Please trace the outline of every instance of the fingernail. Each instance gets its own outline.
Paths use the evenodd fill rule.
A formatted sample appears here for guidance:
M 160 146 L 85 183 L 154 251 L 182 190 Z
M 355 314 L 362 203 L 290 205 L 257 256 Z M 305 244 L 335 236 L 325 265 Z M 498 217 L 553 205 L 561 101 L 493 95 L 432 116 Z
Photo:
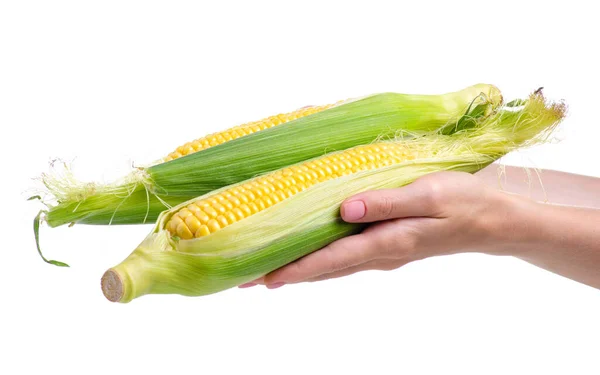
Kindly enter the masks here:
M 286 284 L 283 282 L 278 282 L 276 283 L 275 283 L 267 285 L 265 286 L 269 289 L 276 289 Z
M 247 288 L 252 287 L 257 285 L 257 284 L 253 282 L 249 282 L 249 283 L 242 284 L 237 287 L 240 288 Z
M 355 221 L 360 219 L 364 217 L 366 210 L 365 205 L 363 201 L 357 200 L 358 201 L 353 201 L 345 203 L 342 207 L 342 211 L 341 213 L 344 220 L 349 221 Z

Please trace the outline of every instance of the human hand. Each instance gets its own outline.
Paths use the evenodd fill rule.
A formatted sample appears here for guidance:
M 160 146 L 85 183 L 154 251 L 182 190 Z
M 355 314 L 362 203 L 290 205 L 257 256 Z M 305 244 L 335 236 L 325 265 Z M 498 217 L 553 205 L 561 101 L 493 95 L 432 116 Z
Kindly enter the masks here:
M 506 225 L 510 210 L 512 197 L 488 186 L 476 176 L 460 172 L 439 172 L 424 177 L 402 188 L 364 192 L 348 199 L 341 205 L 341 216 L 346 222 L 365 223 L 374 223 L 359 234 L 340 239 L 323 248 L 281 268 L 252 283 L 241 285 L 245 287 L 263 284 L 272 289 L 287 284 L 336 278 L 367 270 L 393 270 L 413 261 L 434 256 L 465 252 L 484 252 L 500 254 L 506 244 L 500 233 L 507 231 Z

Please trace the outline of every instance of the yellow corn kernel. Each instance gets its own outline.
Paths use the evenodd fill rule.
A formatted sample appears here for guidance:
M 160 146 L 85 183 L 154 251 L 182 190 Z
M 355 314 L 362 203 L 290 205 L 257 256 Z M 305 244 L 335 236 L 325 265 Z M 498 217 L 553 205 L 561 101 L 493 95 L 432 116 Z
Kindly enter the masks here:
M 208 229 L 207 225 L 202 225 L 195 233 L 195 237 L 197 238 L 209 235 L 210 234 L 210 230 Z
M 212 219 L 207 223 L 207 227 L 211 233 L 221 229 L 221 228 L 217 220 L 213 219 Z
M 231 204 L 234 208 L 235 207 L 239 206 L 242 202 L 239 196 L 233 196 L 229 198 L 228 199 L 228 200 Z M 247 199 L 246 197 L 246 201 L 247 203 Z
M 193 214 L 186 208 L 182 208 L 178 213 L 178 216 L 182 219 L 184 219 Z
M 280 190 L 275 191 L 273 195 L 273 197 L 278 197 L 279 199 L 279 201 L 281 201 L 287 198 L 286 194 L 285 194 L 283 189 L 278 189 Z
M 220 214 L 224 214 L 226 211 L 226 207 L 219 203 L 213 203 L 213 208 Z
M 218 213 L 214 208 L 210 207 L 206 207 L 203 209 L 205 213 L 206 212 L 207 215 L 214 219 L 215 218 L 218 216 Z
M 274 203 L 274 201 L 268 196 L 266 195 L 262 197 L 261 200 L 264 204 L 266 208 L 267 208 L 273 205 Z
M 200 221 L 193 215 L 189 215 L 184 221 L 188 228 L 191 233 L 195 233 L 200 227 L 202 225 Z
M 240 199 L 243 201 L 242 195 L 248 200 L 243 203 L 246 203 L 254 201 L 256 198 L 255 194 L 252 191 L 248 190 L 241 194 L 240 195 Z
M 227 221 L 228 224 L 232 224 L 236 222 L 237 220 L 236 215 L 232 212 L 234 211 L 230 211 L 228 212 L 227 212 L 223 215 Z
M 210 218 L 204 211 L 200 210 L 199 210 L 195 212 L 194 215 L 202 224 L 206 224 L 210 219 Z
M 222 228 L 226 227 L 229 224 L 227 220 L 224 216 L 220 215 L 216 218 L 217 221 L 221 227 Z
M 225 207 L 225 212 L 230 211 L 235 207 L 233 203 L 229 200 L 225 200 L 220 203 L 220 204 Z
M 254 202 L 258 206 L 258 210 L 261 211 L 265 210 L 267 207 L 263 201 L 261 196 Z
M 249 203 L 248 206 L 251 212 L 251 214 L 254 214 L 260 212 L 261 209 L 260 208 L 256 202 L 259 200 L 255 200 L 255 201 Z
M 176 233 L 178 225 L 183 221 L 176 215 L 171 218 L 167 225 L 167 229 L 168 229 L 170 233 Z
M 240 208 L 237 207 L 233 209 L 232 212 L 235 216 L 235 217 L 238 221 L 241 220 L 246 217 L 246 215 L 244 211 Z M 249 217 L 249 214 L 248 215 Z
M 185 239 L 190 239 L 194 237 L 193 233 L 189 230 L 188 226 L 183 222 L 181 222 L 177 227 L 177 231 L 176 233 L 180 238 Z

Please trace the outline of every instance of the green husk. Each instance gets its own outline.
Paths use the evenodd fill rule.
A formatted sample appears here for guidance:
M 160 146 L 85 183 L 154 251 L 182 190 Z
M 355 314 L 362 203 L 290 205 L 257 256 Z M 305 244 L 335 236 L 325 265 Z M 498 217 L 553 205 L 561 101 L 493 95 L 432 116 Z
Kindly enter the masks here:
M 360 231 L 363 225 L 344 223 L 339 216 L 339 205 L 347 198 L 362 191 L 403 186 L 427 174 L 438 171 L 460 171 L 474 173 L 507 153 L 519 148 L 543 142 L 564 116 L 565 108 L 563 104 L 550 104 L 536 91 L 518 107 L 504 107 L 489 116 L 480 118 L 475 127 L 467 127 L 452 135 L 433 134 L 408 140 L 396 140 L 417 151 L 423 157 L 374 170 L 361 172 L 320 183 L 265 210 L 224 228 L 208 236 L 190 240 L 179 240 L 164 229 L 169 217 L 190 202 L 186 202 L 161 214 L 153 230 L 126 260 L 106 272 L 102 281 L 103 291 L 110 301 L 128 302 L 145 294 L 175 294 L 198 296 L 218 292 L 255 279 L 322 247 L 335 240 Z
M 457 121 L 462 118 L 476 118 L 485 115 L 501 104 L 502 98 L 498 89 L 492 85 L 478 84 L 459 91 L 440 95 L 413 95 L 393 93 L 378 94 L 347 102 L 324 111 L 265 130 L 168 162 L 137 169 L 132 174 L 113 184 L 80 183 L 67 170 L 63 175 L 44 174 L 42 179 L 48 191 L 46 202 L 48 207 L 44 219 L 51 228 L 71 223 L 96 224 L 124 224 L 153 223 L 164 209 L 217 189 L 293 164 L 331 152 L 371 142 L 377 139 L 412 136 L 436 130 L 444 126 L 447 132 L 455 131 Z

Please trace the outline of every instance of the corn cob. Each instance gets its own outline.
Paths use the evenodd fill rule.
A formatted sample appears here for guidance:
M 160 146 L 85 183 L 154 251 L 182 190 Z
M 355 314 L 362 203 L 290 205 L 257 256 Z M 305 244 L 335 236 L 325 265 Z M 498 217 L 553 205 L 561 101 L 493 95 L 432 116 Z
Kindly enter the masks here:
M 228 130 L 212 134 L 187 143 L 181 146 L 161 160 L 164 162 L 171 161 L 214 146 L 263 130 L 301 118 L 330 108 L 334 106 L 333 104 L 318 106 L 307 106 L 293 112 L 272 116 L 261 120 L 252 122 L 228 129 Z
M 415 158 L 412 150 L 408 150 L 403 143 L 378 143 L 357 147 L 277 171 L 262 177 L 258 177 L 239 186 L 234 187 L 219 194 L 211 195 L 204 199 L 194 201 L 178 211 L 167 221 L 166 228 L 172 234 L 184 240 L 206 236 L 254 214 L 260 212 L 317 184 L 329 180 L 361 171 L 375 169 Z
M 183 146 L 167 156 L 164 162 L 136 171 L 122 181 L 111 185 L 81 184 L 70 178 L 56 178 L 46 174 L 42 179 L 49 191 L 51 199 L 44 220 L 52 227 L 72 223 L 99 224 L 121 224 L 152 223 L 164 209 L 225 186 L 333 151 L 371 142 L 378 138 L 394 137 L 401 133 L 412 135 L 436 130 L 445 125 L 454 125 L 467 112 L 479 115 L 496 107 L 502 100 L 499 90 L 492 85 L 478 84 L 457 92 L 440 95 L 413 95 L 390 93 L 378 94 L 355 100 L 306 110 L 300 114 L 291 114 L 280 121 L 291 120 L 286 123 L 259 131 L 234 139 L 223 134 L 208 137 L 208 148 L 200 149 L 207 141 L 201 139 Z M 241 128 L 253 131 L 259 129 L 252 123 Z M 270 118 L 271 124 L 279 121 Z
M 128 302 L 142 295 L 174 293 L 191 296 L 211 294 L 250 281 L 320 248 L 337 239 L 361 231 L 363 225 L 343 223 L 339 217 L 339 206 L 344 199 L 361 191 L 402 186 L 426 174 L 443 170 L 463 171 L 473 173 L 514 149 L 543 141 L 564 116 L 564 104 L 547 104 L 540 93 L 535 93 L 518 108 L 502 108 L 489 116 L 479 119 L 476 127 L 467 128 L 452 135 L 437 134 L 411 139 L 394 140 L 361 146 L 309 160 L 287 168 L 215 191 L 179 205 L 161 214 L 153 230 L 128 258 L 105 273 L 102 279 L 102 290 L 110 301 Z

